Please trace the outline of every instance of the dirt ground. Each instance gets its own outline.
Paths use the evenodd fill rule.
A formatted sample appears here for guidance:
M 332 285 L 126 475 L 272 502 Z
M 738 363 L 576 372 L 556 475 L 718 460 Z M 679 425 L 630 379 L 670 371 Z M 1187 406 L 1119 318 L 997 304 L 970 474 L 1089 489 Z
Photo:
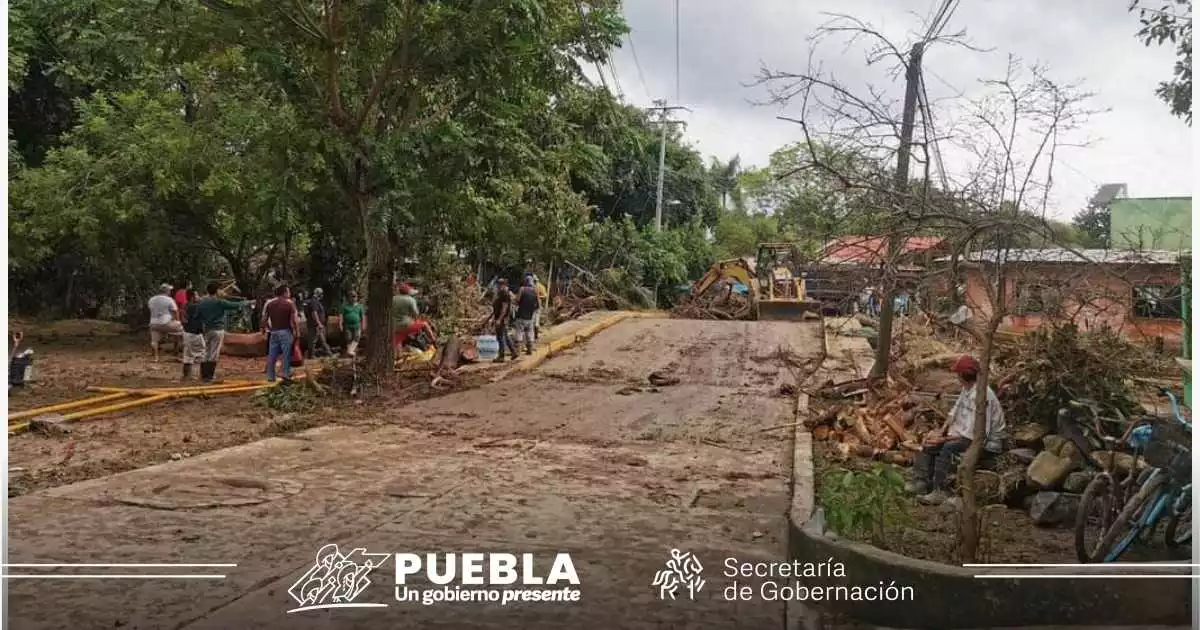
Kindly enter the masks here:
M 1040 527 L 1035 525 L 1026 511 L 997 505 L 987 507 L 977 563 L 1075 563 L 1074 532 L 1070 527 Z M 887 549 L 910 557 L 956 565 L 962 562 L 957 556 L 958 532 L 958 513 L 950 508 L 922 506 L 910 497 L 905 502 L 907 526 L 890 528 L 884 545 Z M 831 320 L 827 325 L 831 333 L 828 339 L 831 357 L 839 357 L 839 361 L 828 361 L 817 381 L 832 380 L 838 382 L 864 376 L 871 365 L 870 350 L 864 340 L 835 334 L 842 326 Z M 821 478 L 833 470 L 869 470 L 874 463 L 856 458 L 839 461 L 826 442 L 813 442 L 814 479 L 819 504 Z M 911 381 L 917 390 L 942 393 L 945 406 L 950 405 L 960 390 L 959 379 L 947 369 L 931 368 L 915 376 Z M 1172 557 L 1159 536 L 1148 543 L 1130 550 L 1124 559 L 1131 562 L 1163 561 Z M 1147 409 L 1165 413 L 1161 397 L 1148 396 Z M 901 469 L 906 476 L 911 475 L 911 466 Z
M 413 404 L 386 406 L 366 404 L 338 413 L 336 424 L 80 483 L 28 493 L 10 500 L 9 550 L 14 562 L 237 562 L 222 581 L 20 581 L 10 591 L 11 619 L 21 627 L 253 628 L 500 627 L 550 628 L 781 627 L 783 602 L 727 602 L 722 567 L 724 559 L 784 559 L 792 461 L 791 431 L 774 428 L 794 422 L 796 399 L 782 388 L 792 373 L 777 357 L 817 353 L 820 327 L 770 322 L 711 322 L 636 320 L 622 323 L 527 374 Z M 584 597 L 582 606 L 449 607 L 391 604 L 389 609 L 289 615 L 288 587 L 311 565 L 314 551 L 330 541 L 380 551 L 569 551 L 578 566 Z M 708 583 L 696 601 L 662 602 L 651 583 L 674 547 L 690 550 L 704 563 Z M 391 571 L 382 571 L 371 587 L 372 599 L 391 601 Z M 172 413 L 165 421 L 183 426 L 208 410 L 198 405 L 195 414 Z M 127 432 L 126 415 L 111 430 Z
M 354 403 L 330 400 L 311 413 L 287 414 L 269 410 L 248 393 L 199 399 L 189 398 L 160 403 L 75 422 L 68 436 L 47 436 L 29 432 L 9 436 L 9 496 L 190 457 L 222 448 L 344 420 L 349 414 L 337 405 Z M 178 385 L 182 368 L 176 356 L 164 353 L 160 362 L 154 363 L 145 335 L 130 334 L 122 326 L 76 319 L 41 328 L 25 325 L 29 331 L 21 347 L 34 348 L 36 381 L 9 391 L 9 408 L 12 412 L 100 395 L 85 391 L 88 386 L 165 387 Z M 412 376 L 410 385 L 398 387 L 373 404 L 385 408 L 449 393 L 481 382 L 477 372 L 462 379 L 460 386 L 434 391 L 427 386 L 429 378 Z M 218 378 L 230 380 L 265 380 L 265 359 L 222 356 L 218 369 Z

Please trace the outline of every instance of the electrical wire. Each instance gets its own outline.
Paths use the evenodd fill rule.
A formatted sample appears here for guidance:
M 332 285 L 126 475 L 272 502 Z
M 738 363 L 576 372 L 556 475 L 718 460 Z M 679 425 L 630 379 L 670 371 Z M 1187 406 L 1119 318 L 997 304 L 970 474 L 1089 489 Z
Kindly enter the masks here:
M 637 72 L 639 80 L 645 93 L 648 98 L 652 98 L 646 82 L 634 44 L 632 33 L 627 33 L 626 37 Z
M 600 61 L 596 59 L 593 64 L 597 72 L 599 80 L 605 89 L 611 93 L 614 91 L 609 86 Z M 581 0 L 576 0 L 575 4 L 580 17 L 581 27 L 586 34 L 588 30 L 586 18 L 586 14 L 583 8 Z
M 675 69 L 676 97 L 676 103 L 681 102 L 680 77 L 680 0 L 674 0 L 674 15 L 675 37 L 675 57 L 676 65 Z
M 616 66 L 612 61 L 611 54 L 610 56 L 607 65 L 612 76 L 613 81 L 616 88 L 616 92 L 619 100 L 624 100 L 624 93 L 616 70 Z
M 934 121 L 923 74 L 920 74 L 918 95 L 922 112 L 922 119 L 926 134 L 926 142 L 931 148 L 942 186 L 944 191 L 948 191 L 950 187 L 938 141 Z

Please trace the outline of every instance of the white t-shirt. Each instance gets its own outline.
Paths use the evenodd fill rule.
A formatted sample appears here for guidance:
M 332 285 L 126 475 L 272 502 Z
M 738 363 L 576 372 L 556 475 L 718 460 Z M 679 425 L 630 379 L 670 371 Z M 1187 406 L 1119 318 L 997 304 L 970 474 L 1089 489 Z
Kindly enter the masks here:
M 150 312 L 150 324 L 155 325 L 168 324 L 174 321 L 174 313 L 178 310 L 178 306 L 172 298 L 166 295 L 159 294 L 154 296 L 148 301 L 148 305 Z
M 962 390 L 951 412 L 952 422 L 948 430 L 948 436 L 972 439 L 976 408 L 976 388 L 973 384 Z M 993 390 L 988 386 L 987 393 L 987 404 L 985 414 L 986 423 L 985 436 L 985 449 L 992 451 L 999 451 L 1002 447 L 1002 441 L 1006 434 L 1006 424 L 1000 403 Z

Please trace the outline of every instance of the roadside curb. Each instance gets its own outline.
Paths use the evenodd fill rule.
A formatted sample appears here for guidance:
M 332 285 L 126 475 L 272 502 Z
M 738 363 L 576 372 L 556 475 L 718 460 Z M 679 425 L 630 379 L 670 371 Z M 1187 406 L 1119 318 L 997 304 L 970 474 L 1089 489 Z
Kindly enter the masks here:
M 791 495 L 789 509 L 785 516 L 786 524 L 785 542 L 789 559 L 795 543 L 793 539 L 796 530 L 804 525 L 815 509 L 814 485 L 815 469 L 813 460 L 812 435 L 804 425 L 802 417 L 808 410 L 809 395 L 802 390 L 798 393 L 793 414 L 794 428 L 790 489 Z M 822 626 L 819 611 L 798 601 L 787 601 L 785 609 L 785 630 L 820 630 Z M 821 327 L 821 356 L 828 356 L 828 332 L 823 314 L 818 321 Z
M 573 334 L 565 336 L 537 349 L 533 354 L 523 359 L 518 363 L 491 378 L 489 382 L 495 383 L 515 373 L 529 372 L 536 368 L 550 358 L 581 343 L 611 327 L 628 319 L 664 319 L 669 317 L 669 313 L 662 311 L 621 311 L 600 320 Z

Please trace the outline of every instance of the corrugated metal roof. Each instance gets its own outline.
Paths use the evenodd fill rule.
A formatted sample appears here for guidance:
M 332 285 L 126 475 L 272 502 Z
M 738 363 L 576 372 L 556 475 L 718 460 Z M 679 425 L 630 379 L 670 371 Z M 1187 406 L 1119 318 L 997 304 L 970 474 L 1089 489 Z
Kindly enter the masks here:
M 874 264 L 882 261 L 888 251 L 888 238 L 881 236 L 843 236 L 835 239 L 826 244 L 822 251 L 820 258 L 824 262 L 833 264 L 846 263 Z M 935 248 L 945 241 L 943 237 L 916 236 L 906 238 L 901 253 L 915 253 Z
M 1177 252 L 1150 250 L 1115 250 L 1093 249 L 1073 250 L 1062 248 L 1052 249 L 1017 249 L 1000 251 L 990 250 L 968 253 L 963 259 L 969 262 L 995 262 L 999 260 L 1009 263 L 1039 263 L 1062 264 L 1079 263 L 1102 264 L 1136 264 L 1169 265 L 1179 264 L 1181 254 Z M 951 257 L 942 257 L 937 262 L 947 262 Z

